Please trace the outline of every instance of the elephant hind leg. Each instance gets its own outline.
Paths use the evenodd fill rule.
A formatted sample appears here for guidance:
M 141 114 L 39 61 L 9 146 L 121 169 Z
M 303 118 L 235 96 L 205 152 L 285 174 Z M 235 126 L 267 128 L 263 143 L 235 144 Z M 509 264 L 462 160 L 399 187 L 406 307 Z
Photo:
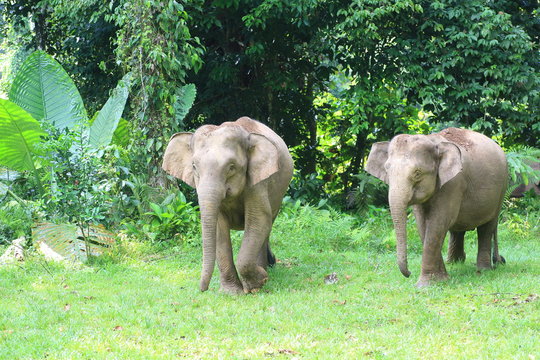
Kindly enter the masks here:
M 494 219 L 483 225 L 482 225 L 477 228 L 478 240 L 477 269 L 478 270 L 492 269 L 492 253 L 491 255 L 492 247 L 492 240 L 496 231 L 498 218 L 494 218 Z
M 269 238 L 267 238 L 264 243 L 260 251 L 259 256 L 258 254 L 257 264 L 265 269 L 268 267 L 273 267 L 274 264 L 275 266 L 276 260 L 275 256 L 273 253 L 270 248 L 269 242 Z
M 451 231 L 448 245 L 448 249 L 447 262 L 452 263 L 461 262 L 465 262 L 466 256 L 464 249 L 464 243 L 465 231 Z

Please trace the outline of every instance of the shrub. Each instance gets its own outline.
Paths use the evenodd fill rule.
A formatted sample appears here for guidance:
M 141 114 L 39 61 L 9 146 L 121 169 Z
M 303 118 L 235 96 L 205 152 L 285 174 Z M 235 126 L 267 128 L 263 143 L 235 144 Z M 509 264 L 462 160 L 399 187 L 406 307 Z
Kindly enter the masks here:
M 31 209 L 22 205 L 14 200 L 7 201 L 0 206 L 0 245 L 5 244 L 10 244 L 15 239 L 21 236 L 29 237 L 31 233 L 32 217 Z
M 199 215 L 196 207 L 191 202 L 187 202 L 186 198 L 182 192 L 178 191 L 170 194 L 160 203 L 149 202 L 150 211 L 146 212 L 138 222 L 125 224 L 129 234 L 148 239 L 153 242 L 189 243 L 192 243 L 197 236 L 199 231 Z

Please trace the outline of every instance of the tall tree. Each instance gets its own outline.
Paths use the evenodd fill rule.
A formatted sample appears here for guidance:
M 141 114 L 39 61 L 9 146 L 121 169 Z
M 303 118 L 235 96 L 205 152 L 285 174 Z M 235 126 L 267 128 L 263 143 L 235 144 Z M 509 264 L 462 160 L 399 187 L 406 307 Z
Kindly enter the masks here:
M 343 73 L 348 74 L 348 84 L 339 91 L 331 91 L 335 99 L 330 98 L 329 108 L 334 112 L 331 116 L 326 115 L 324 125 L 328 131 L 327 135 L 333 134 L 339 136 L 338 146 L 332 151 L 341 158 L 340 172 L 343 188 L 346 192 L 351 187 L 357 186 L 357 179 L 353 175 L 359 173 L 362 168 L 363 161 L 373 142 L 392 137 L 395 133 L 408 132 L 407 119 L 415 117 L 419 111 L 406 102 L 400 88 L 400 77 L 402 73 L 403 62 L 400 44 L 395 40 L 402 37 L 410 23 L 410 19 L 421 13 L 422 7 L 409 0 L 389 1 L 357 0 L 350 2 L 340 2 L 336 14 L 335 25 L 328 27 L 325 31 L 330 39 L 331 51 L 334 61 L 341 65 Z
M 538 43 L 534 43 L 522 24 L 513 24 L 513 15 L 492 8 L 485 1 L 475 0 L 466 2 L 454 0 L 439 0 L 431 2 L 422 2 L 423 14 L 415 18 L 406 35 L 398 41 L 402 48 L 404 63 L 403 82 L 408 91 L 408 98 L 415 101 L 434 114 L 437 120 L 473 127 L 489 134 L 501 133 L 509 144 L 521 140 L 533 143 L 540 133 L 537 108 L 540 84 L 538 53 Z
M 199 7 L 190 12 L 193 18 L 191 27 L 194 36 L 199 37 L 206 50 L 203 59 L 204 65 L 199 73 L 190 79 L 197 85 L 200 95 L 193 112 L 200 116 L 191 120 L 194 127 L 201 122 L 218 123 L 247 115 L 266 123 L 283 136 L 290 146 L 301 145 L 307 152 L 299 156 L 300 166 L 307 172 L 315 172 L 316 122 L 312 105 L 316 93 L 328 78 L 333 69 L 323 51 L 326 40 L 320 30 L 325 22 L 327 11 L 322 1 L 307 1 L 296 0 L 287 2 L 242 0 L 200 2 Z

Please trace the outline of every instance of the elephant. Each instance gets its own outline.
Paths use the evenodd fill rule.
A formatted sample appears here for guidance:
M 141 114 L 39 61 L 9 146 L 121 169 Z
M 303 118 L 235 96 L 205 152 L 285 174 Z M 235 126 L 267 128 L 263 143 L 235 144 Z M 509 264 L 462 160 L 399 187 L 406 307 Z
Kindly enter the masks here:
M 410 276 L 407 263 L 407 235 L 406 231 L 407 207 L 412 205 L 423 247 L 421 271 L 417 286 L 423 287 L 448 278 L 441 252 L 446 233 L 450 232 L 447 262 L 465 261 L 464 242 L 465 231 L 476 229 L 478 238 L 477 270 L 492 269 L 492 263 L 505 263 L 505 259 L 498 253 L 497 227 L 499 214 L 507 187 L 508 173 L 506 158 L 500 146 L 484 135 L 467 129 L 448 128 L 440 132 L 428 135 L 413 135 L 401 134 L 396 136 L 389 142 L 380 142 L 373 144 L 366 164 L 366 171 L 389 185 L 388 197 L 396 238 L 398 265 L 401 272 L 406 278 Z
M 530 180 L 526 186 L 524 183 L 518 184 L 510 184 L 516 186 L 510 195 L 510 197 L 519 198 L 523 197 L 527 192 L 532 191 L 537 195 L 540 195 L 540 181 L 536 179 L 536 182 Z M 528 165 L 532 168 L 531 169 L 537 172 L 540 172 L 540 162 L 533 162 Z M 518 178 L 523 178 L 520 174 Z
M 200 291 L 207 291 L 217 259 L 220 275 L 220 290 L 226 293 L 233 294 L 257 292 L 268 280 L 267 267 L 275 264 L 275 258 L 269 246 L 269 237 L 273 223 L 277 215 L 293 174 L 293 160 L 284 141 L 273 131 L 263 124 L 248 117 L 242 117 L 234 122 L 225 122 L 220 125 L 203 125 L 193 133 L 184 132 L 173 135 L 165 151 L 162 167 L 166 172 L 196 189 L 200 208 L 203 248 L 203 263 L 200 284 Z M 236 261 L 237 269 L 234 264 L 230 234 L 231 229 L 245 231 Z

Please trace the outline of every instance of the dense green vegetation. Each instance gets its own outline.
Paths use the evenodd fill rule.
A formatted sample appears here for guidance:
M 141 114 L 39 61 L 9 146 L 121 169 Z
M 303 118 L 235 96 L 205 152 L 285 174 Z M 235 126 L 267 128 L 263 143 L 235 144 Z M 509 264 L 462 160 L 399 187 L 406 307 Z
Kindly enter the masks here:
M 343 196 L 356 187 L 364 159 L 372 143 L 402 132 L 428 132 L 449 125 L 466 126 L 498 138 L 507 148 L 520 144 L 538 147 L 540 97 L 538 4 L 534 1 L 471 1 L 465 4 L 451 0 L 435 1 L 311 1 L 297 0 L 284 3 L 273 1 L 100 1 L 10 1 L 3 6 L 4 44 L 17 50 L 13 69 L 31 49 L 39 48 L 54 56 L 73 77 L 89 109 L 97 110 L 107 98 L 107 93 L 126 72 L 132 72 L 134 81 L 128 119 L 138 133 L 131 149 L 136 163 L 149 172 L 152 182 L 161 176 L 158 167 L 164 144 L 171 134 L 181 129 L 192 129 L 203 123 L 219 123 L 246 115 L 267 123 L 281 135 L 294 150 L 297 168 L 306 179 L 311 174 L 325 182 L 324 191 Z M 185 119 L 177 117 L 178 103 L 183 95 L 181 88 L 186 82 L 195 84 L 198 96 L 192 109 Z
M 539 276 L 540 201 L 532 195 L 505 202 L 500 229 L 500 247 L 509 264 L 490 272 L 476 275 L 473 263 L 476 241 L 468 234 L 468 259 L 464 265 L 449 265 L 450 281 L 423 291 L 413 289 L 413 279 L 402 278 L 395 266 L 395 241 L 386 201 L 386 186 L 362 170 L 371 145 L 400 133 L 430 133 L 451 126 L 467 127 L 492 137 L 506 150 L 512 184 L 540 179 L 529 165 L 540 158 L 540 29 L 538 1 L 316 0 L 132 0 L 6 0 L 0 6 L 0 254 L 16 237 L 27 236 L 27 262 L 0 268 L 0 358 L 267 358 L 535 358 L 540 351 L 536 339 L 540 317 L 538 288 Z M 201 256 L 198 206 L 194 190 L 163 173 L 160 164 L 168 140 L 173 133 L 248 116 L 267 124 L 285 139 L 295 159 L 295 173 L 271 238 L 279 261 L 261 293 L 236 299 L 219 294 L 215 275 L 209 293 L 196 292 Z M 46 262 L 33 245 L 37 237 L 61 238 L 72 244 L 82 239 L 85 244 L 115 242 L 110 254 L 76 266 Z M 420 247 L 411 215 L 411 270 L 419 271 Z M 324 285 L 324 276 L 336 272 L 338 284 Z M 240 233 L 233 236 L 238 247 Z

